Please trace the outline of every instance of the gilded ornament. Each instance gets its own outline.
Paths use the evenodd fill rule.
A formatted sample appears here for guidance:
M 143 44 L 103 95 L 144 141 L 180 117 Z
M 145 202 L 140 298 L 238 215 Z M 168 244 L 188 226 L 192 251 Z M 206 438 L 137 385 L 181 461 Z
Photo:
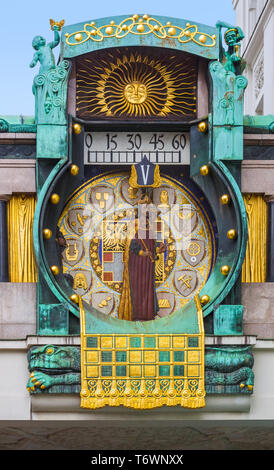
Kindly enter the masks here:
M 53 275 L 57 276 L 59 273 L 59 267 L 55 265 L 52 265 L 54 266 L 50 266 L 52 267 L 50 268 Z
M 166 52 L 166 63 L 163 63 L 162 59 L 156 52 L 150 56 L 125 48 L 124 52 L 117 51 L 117 53 L 100 52 L 100 56 L 91 63 L 87 60 L 83 59 L 77 73 L 77 115 L 84 118 L 92 115 L 117 116 L 129 116 L 143 118 L 154 116 L 164 117 L 171 114 L 179 116 L 193 116 L 196 105 L 195 100 L 196 92 L 194 88 L 196 77 L 196 65 L 190 57 L 182 62 L 178 62 L 177 58 Z M 138 25 L 143 27 L 143 23 Z
M 56 204 L 55 205 L 59 203 L 60 199 L 60 196 L 56 193 L 55 193 L 51 195 L 50 199 L 52 204 Z
M 95 26 L 95 22 L 87 23 L 84 25 L 83 30 L 74 32 L 70 34 L 66 35 L 66 43 L 71 46 L 84 42 L 88 40 L 102 41 L 106 38 L 113 35 L 118 39 L 123 37 L 127 34 L 143 34 L 146 26 L 146 34 L 153 34 L 161 39 L 166 39 L 173 36 L 180 43 L 185 43 L 191 41 L 202 47 L 214 47 L 216 44 L 216 35 L 210 36 L 209 34 L 198 31 L 198 26 L 194 24 L 186 23 L 185 28 L 173 24 L 169 21 L 164 25 L 154 18 L 150 17 L 146 14 L 141 18 L 139 20 L 139 15 L 136 14 L 123 20 L 118 24 L 116 26 L 114 19 L 107 25 L 103 25 L 97 28 L 97 30 L 90 30 L 90 27 Z M 77 35 L 84 33 L 84 35 L 80 41 Z M 92 38 L 95 34 L 97 38 Z M 124 27 L 126 23 L 127 28 Z
M 176 29 L 174 27 L 170 27 L 168 30 L 168 33 L 170 36 L 174 36 L 176 33 Z
M 139 24 L 137 27 L 137 31 L 140 33 L 141 33 L 145 30 L 145 26 L 143 24 Z
M 79 172 L 79 167 L 77 165 L 73 164 L 74 165 L 71 165 L 70 169 L 70 173 L 74 176 L 76 176 Z
M 207 295 L 203 295 L 200 299 L 200 303 L 203 305 L 205 305 L 210 301 L 210 297 Z
M 52 236 L 52 231 L 49 229 L 44 229 L 43 231 L 43 235 L 45 239 L 50 239 Z
M 222 275 L 226 276 L 228 275 L 230 271 L 230 267 L 227 265 L 223 265 L 220 270 Z
M 8 241 L 9 269 L 9 278 L 10 282 L 37 282 L 37 270 L 33 250 L 32 235 L 33 221 L 35 209 L 36 199 L 34 196 L 28 196 L 24 194 L 13 194 L 7 204 L 7 227 L 9 236 Z
M 80 33 L 77 33 L 75 36 L 75 40 L 79 42 L 82 41 L 83 37 L 84 36 Z
M 206 122 L 205 121 L 201 121 L 198 125 L 198 129 L 201 133 L 205 133 L 206 132 L 208 127 Z
M 73 129 L 75 134 L 80 134 L 82 130 L 82 128 L 80 124 L 78 123 L 74 123 L 73 125 Z
M 209 169 L 208 165 L 204 165 L 200 168 L 200 172 L 202 176 L 205 176 L 209 174 Z
M 70 296 L 70 300 L 76 304 L 79 302 L 79 296 L 77 294 L 73 294 Z
M 229 231 L 228 229 L 227 236 L 228 238 L 232 240 L 237 238 L 237 230 L 235 229 L 230 229 Z
M 107 33 L 105 34 L 112 35 L 113 33 L 113 29 L 110 25 L 110 27 L 107 27 L 105 31 Z
M 133 81 L 125 86 L 124 91 L 124 95 L 128 102 L 134 104 L 138 104 L 142 103 L 146 100 L 147 96 L 147 90 L 146 85 L 137 81 Z
M 62 28 L 65 23 L 65 20 L 64 19 L 59 22 L 55 21 L 52 19 L 49 20 L 51 26 L 51 30 L 55 30 L 53 29 L 55 25 L 56 26 L 57 26 L 59 31 L 61 31 Z
M 221 204 L 226 205 L 230 202 L 230 196 L 227 194 L 223 194 L 220 198 L 220 200 Z
M 243 195 L 245 207 L 247 213 L 248 233 L 248 238 L 245 259 L 242 268 L 242 282 L 255 282 L 259 283 L 266 282 L 267 272 L 268 246 L 267 240 L 268 236 L 268 205 L 263 194 L 253 194 L 247 193 Z

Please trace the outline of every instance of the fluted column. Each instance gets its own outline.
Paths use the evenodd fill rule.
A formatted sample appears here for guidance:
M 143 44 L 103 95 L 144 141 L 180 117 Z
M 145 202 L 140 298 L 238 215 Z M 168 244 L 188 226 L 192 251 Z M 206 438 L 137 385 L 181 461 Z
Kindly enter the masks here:
M 269 195 L 265 196 L 265 199 L 267 203 L 268 207 L 268 234 L 267 247 L 268 245 L 267 254 L 267 276 L 266 281 L 269 282 L 274 282 L 274 193 L 273 195 Z
M 7 219 L 7 202 L 9 198 L 8 196 L 0 195 L 0 282 L 9 282 L 8 254 L 8 240 Z

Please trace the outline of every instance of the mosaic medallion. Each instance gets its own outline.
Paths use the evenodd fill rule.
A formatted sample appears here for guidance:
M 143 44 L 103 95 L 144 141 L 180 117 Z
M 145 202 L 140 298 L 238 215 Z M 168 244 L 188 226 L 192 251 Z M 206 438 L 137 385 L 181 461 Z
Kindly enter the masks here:
M 128 173 L 124 172 L 102 175 L 90 180 L 78 189 L 65 207 L 58 224 L 67 244 L 62 254 L 64 275 L 72 277 L 74 291 L 81 295 L 84 301 L 103 314 L 118 318 L 118 311 L 124 284 L 125 258 L 130 231 L 140 216 L 139 210 L 141 193 L 140 189 L 134 190 L 128 184 Z M 162 187 L 152 189 L 151 201 L 154 205 L 152 225 L 156 245 L 164 248 L 156 252 L 154 266 L 154 278 L 158 309 L 157 317 L 162 318 L 185 306 L 204 286 L 213 266 L 215 255 L 215 245 L 212 228 L 195 195 L 175 179 L 161 174 Z

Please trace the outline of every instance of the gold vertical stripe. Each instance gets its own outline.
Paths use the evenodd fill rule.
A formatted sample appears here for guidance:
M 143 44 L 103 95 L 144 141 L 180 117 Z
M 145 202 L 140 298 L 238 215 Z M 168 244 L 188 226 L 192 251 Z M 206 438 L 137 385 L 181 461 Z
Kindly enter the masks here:
M 34 195 L 17 194 L 13 195 L 8 203 L 7 217 L 8 225 L 8 241 L 9 263 L 9 272 L 10 282 L 37 282 L 37 271 L 34 257 L 33 246 L 33 241 L 32 230 L 36 199 Z
M 247 213 L 248 231 L 248 238 L 246 254 L 242 269 L 242 282 L 266 282 L 267 257 L 267 224 L 268 220 L 267 213 L 267 204 L 262 195 L 252 194 L 244 194 L 243 197 Z

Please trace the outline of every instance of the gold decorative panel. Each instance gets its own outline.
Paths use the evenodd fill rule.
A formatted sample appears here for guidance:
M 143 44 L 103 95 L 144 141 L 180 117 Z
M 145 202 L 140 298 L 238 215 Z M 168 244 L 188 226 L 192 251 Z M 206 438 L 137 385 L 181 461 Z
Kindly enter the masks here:
M 12 196 L 8 204 L 8 209 L 7 213 L 8 217 L 9 265 L 9 274 L 11 282 L 37 282 L 37 272 L 33 250 L 33 241 L 32 230 L 36 199 L 34 195 L 17 194 Z
M 175 119 L 193 119 L 196 115 L 197 59 L 193 56 L 184 53 L 156 50 L 152 48 L 122 48 L 104 50 L 87 56 L 78 58 L 76 73 L 77 77 L 76 112 L 78 117 L 86 119 L 94 117 L 147 119 L 168 117 Z
M 93 409 L 109 406 L 118 406 L 123 405 L 130 408 L 147 409 L 164 405 L 171 406 L 180 405 L 186 408 L 199 408 L 205 406 L 204 359 L 204 332 L 202 308 L 196 295 L 197 319 L 199 332 L 195 334 L 89 334 L 86 330 L 86 320 L 81 298 L 79 297 L 81 324 L 81 407 Z
M 243 197 L 247 213 L 248 231 L 248 240 L 246 254 L 242 269 L 242 282 L 266 282 L 267 256 L 267 204 L 262 195 L 254 194 L 244 194 Z
M 94 42 L 101 42 L 108 38 L 114 38 L 121 39 L 129 35 L 137 35 L 142 36 L 153 35 L 158 38 L 167 41 L 171 39 L 176 40 L 181 44 L 191 43 L 192 42 L 204 48 L 213 48 L 216 44 L 216 36 L 205 33 L 198 30 L 198 26 L 190 23 L 186 23 L 184 28 L 168 21 L 165 25 L 158 20 L 146 14 L 142 16 L 135 14 L 130 17 L 123 19 L 120 23 L 116 24 L 115 20 L 111 20 L 109 24 L 105 24 L 101 26 L 97 26 L 95 21 L 88 22 L 83 26 L 83 30 L 79 30 L 72 33 L 65 33 L 66 45 L 73 46 L 84 43 L 90 40 Z
M 127 269 L 128 246 L 131 239 L 130 232 L 131 221 L 138 217 L 139 188 L 133 198 L 129 190 L 129 172 L 105 173 L 88 181 L 76 191 L 65 207 L 58 222 L 58 226 L 66 241 L 66 247 L 62 253 L 62 266 L 65 277 L 69 280 L 76 294 L 80 295 L 86 303 L 106 316 L 132 321 L 125 304 L 129 296 L 124 295 L 128 280 Z M 194 194 L 176 180 L 163 174 L 161 187 L 152 189 L 151 196 L 156 207 L 161 211 L 154 222 L 156 231 L 157 242 L 165 243 L 166 251 L 158 255 L 155 264 L 155 286 L 159 309 L 155 319 L 167 316 L 186 305 L 204 286 L 210 274 L 215 258 L 215 244 L 212 225 L 207 216 L 202 210 Z M 161 197 L 164 192 L 165 198 Z

